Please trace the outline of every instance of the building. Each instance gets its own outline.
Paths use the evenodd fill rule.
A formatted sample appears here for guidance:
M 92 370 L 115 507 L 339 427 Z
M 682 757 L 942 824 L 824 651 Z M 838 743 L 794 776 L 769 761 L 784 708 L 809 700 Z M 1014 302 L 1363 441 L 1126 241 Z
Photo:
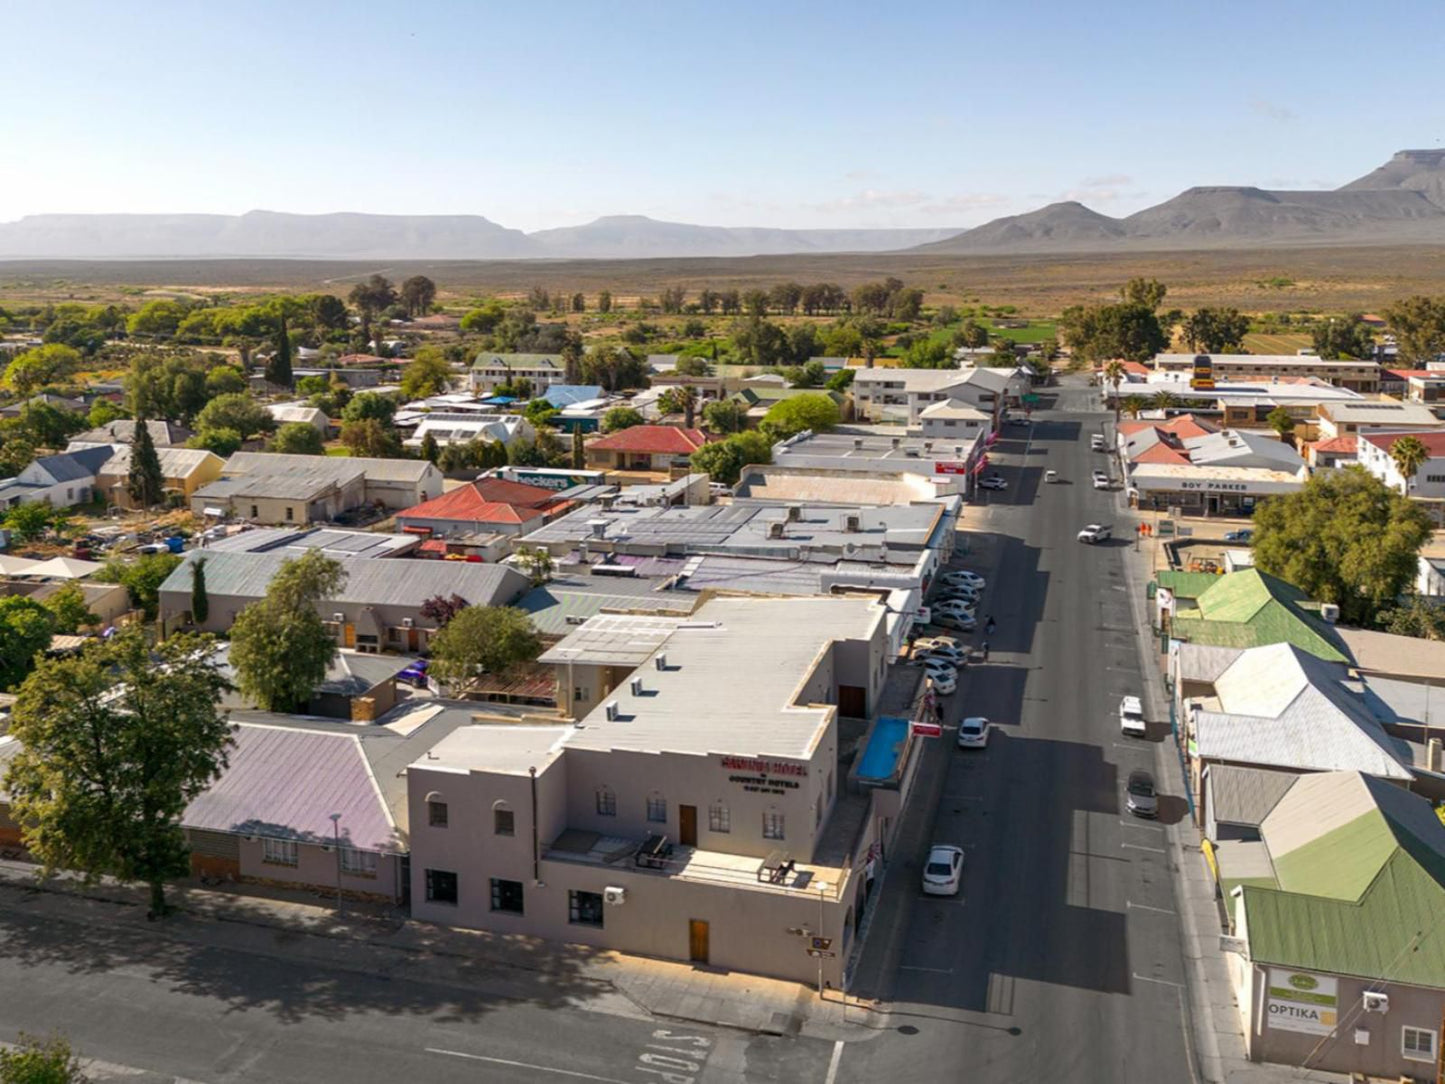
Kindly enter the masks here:
M 517 353 L 507 354 L 481 353 L 473 362 L 470 372 L 470 387 L 474 394 L 490 395 L 495 393 L 498 387 L 514 387 L 525 379 L 530 385 L 532 398 L 541 397 L 552 384 L 565 384 L 566 366 L 560 354 L 539 354 Z
M 494 478 L 481 478 L 398 513 L 396 518 L 398 529 L 428 538 L 459 539 L 481 534 L 500 534 L 516 537 L 564 513 L 573 507 L 557 490 Z
M 665 425 L 636 425 L 586 443 L 585 450 L 588 466 L 600 470 L 667 472 L 675 467 L 687 467 L 691 454 L 707 443 L 707 436 L 699 429 Z
M 64 508 L 91 502 L 96 494 L 96 477 L 102 467 L 112 456 L 114 450 L 111 446 L 102 445 L 37 458 L 13 478 L 0 480 L 0 510 L 26 503 L 47 503 L 56 508 Z
M 524 416 L 513 414 L 458 413 L 435 413 L 424 416 L 411 435 L 403 443 L 406 448 L 419 449 L 428 435 L 441 447 L 457 444 L 467 444 L 473 441 L 499 442 L 508 447 L 520 440 L 534 440 L 537 431 Z
M 1318 606 L 1310 603 L 1304 593 L 1293 585 L 1253 568 L 1221 576 L 1208 573 L 1165 571 L 1158 573 L 1155 600 L 1161 630 L 1176 642 L 1240 649 L 1287 643 L 1329 662 L 1347 662 L 1349 657 L 1335 626 L 1321 618 Z
M 750 425 L 757 425 L 765 418 L 770 409 L 780 402 L 803 395 L 824 395 L 839 407 L 841 417 L 845 422 L 851 418 L 852 401 L 849 397 L 827 388 L 796 388 L 771 384 L 747 384 L 729 397 L 744 408 Z
M 299 528 L 274 527 L 237 529 L 219 538 L 202 539 L 200 544 L 207 552 L 264 553 L 280 553 L 293 558 L 314 550 L 333 558 L 392 558 L 409 556 L 419 547 L 420 539 L 410 535 L 311 527 Z
M 1416 579 L 1415 590 L 1418 595 L 1430 598 L 1440 598 L 1445 595 L 1445 556 L 1429 556 L 1421 554 L 1418 558 L 1418 574 Z
M 1326 438 L 1310 442 L 1305 445 L 1305 458 L 1312 470 L 1344 467 L 1357 462 L 1358 435 L 1351 435 L 1332 438 Z
M 1302 464 L 1297 471 L 1188 464 L 1170 464 L 1140 463 L 1129 474 L 1130 499 L 1138 508 L 1158 511 L 1179 508 L 1183 516 L 1248 516 L 1261 498 L 1300 491 L 1308 478 L 1308 468 Z
M 1437 504 L 1445 500 L 1445 428 L 1427 431 L 1364 432 L 1358 438 L 1358 461 L 1364 468 L 1394 491 Z M 1392 456 L 1392 450 L 1397 442 L 1407 436 L 1412 437 L 1424 445 L 1428 456 L 1411 478 L 1405 478 Z M 1435 518 L 1440 519 L 1440 510 L 1437 506 Z
M 978 476 L 987 465 L 986 451 L 992 434 L 979 429 L 970 436 L 935 438 L 900 435 L 894 426 L 850 426 L 847 432 L 804 433 L 774 445 L 769 474 L 795 470 L 826 471 L 841 475 L 909 475 L 925 477 L 940 495 L 951 493 L 971 494 Z M 888 502 L 871 499 L 861 487 L 849 500 L 865 504 Z
M 130 444 L 134 441 L 136 422 L 129 419 L 118 419 L 103 426 L 91 429 L 72 437 L 66 451 L 73 451 L 84 447 L 96 445 Z M 194 435 L 193 431 L 176 423 L 160 420 L 147 420 L 146 425 L 153 443 L 158 448 L 181 446 Z
M 197 490 L 190 503 L 194 513 L 209 516 L 231 516 L 266 523 L 305 523 L 331 520 L 353 509 L 370 506 L 398 511 L 442 494 L 443 476 L 435 466 L 424 460 L 315 456 L 238 452 L 225 462 L 221 479 Z
M 20 418 L 30 405 L 47 405 L 65 413 L 82 414 L 88 412 L 88 404 L 83 400 L 56 395 L 52 393 L 39 393 L 25 400 L 0 406 L 0 418 Z
M 163 483 L 164 499 L 176 504 L 186 504 L 201 487 L 220 479 L 225 461 L 209 450 L 178 447 L 156 447 Z M 95 490 L 115 506 L 128 509 L 138 507 L 128 491 L 132 446 L 128 445 L 110 445 L 113 452 L 96 474 Z
M 338 596 L 321 601 L 317 608 L 341 647 L 367 652 L 391 651 L 411 654 L 425 650 L 438 625 L 421 611 L 428 598 L 458 594 L 473 606 L 509 605 L 517 601 L 532 585 L 525 575 L 507 566 L 462 562 L 376 560 L 368 558 L 341 558 L 346 581 Z M 207 632 L 226 632 L 244 606 L 263 598 L 273 576 L 290 556 L 283 552 L 245 553 L 192 550 L 160 587 L 160 617 L 167 629 L 178 627 L 190 619 L 194 562 L 204 555 L 209 614 L 198 627 Z
M 127 589 L 123 585 L 97 582 L 80 582 L 75 585 L 81 590 L 87 611 L 95 615 L 98 627 L 103 628 L 115 625 L 134 611 Z M 0 586 L 0 594 L 22 594 L 37 602 L 44 602 L 58 592 L 66 588 L 72 581 L 65 579 L 52 579 L 41 582 L 25 582 L 13 581 Z M 30 568 L 36 567 L 41 562 L 30 562 Z
M 961 400 L 951 399 L 931 404 L 920 412 L 918 428 L 919 434 L 925 439 L 941 441 L 962 440 L 971 443 L 980 436 L 986 437 L 993 432 L 995 420 L 992 412 L 985 412 Z
M 1381 401 L 1321 403 L 1318 408 L 1318 427 L 1321 436 L 1330 438 L 1355 434 L 1365 431 L 1413 431 L 1445 428 L 1445 420 L 1438 419 L 1433 412 L 1422 404 Z
M 1438 918 L 1445 908 L 1445 831 L 1428 801 L 1361 772 L 1343 771 L 1297 777 L 1262 819 L 1257 840 L 1220 842 L 1214 852 L 1232 937 L 1230 971 L 1249 1058 L 1374 1079 L 1434 1080 L 1439 1072 L 1441 1019 L 1445 1011 L 1445 937 Z
M 552 939 L 804 981 L 817 978 L 839 987 L 873 886 L 876 861 L 889 841 L 905 789 L 863 788 L 842 779 L 840 716 L 864 720 L 875 708 L 886 668 L 882 606 L 862 599 L 716 600 L 710 602 L 642 659 L 632 680 L 573 726 L 460 727 L 409 767 L 413 915 L 425 921 Z M 834 956 L 818 960 L 798 929 L 829 941 Z M 577 644 L 581 659 L 612 658 L 612 647 Z M 904 739 L 892 760 L 911 761 L 905 720 Z
M 323 411 L 304 402 L 266 404 L 265 408 L 278 426 L 289 424 L 304 424 L 312 426 L 324 438 L 328 435 L 332 422 Z
M 1189 354 L 1159 354 L 1152 360 L 1156 370 L 1174 374 L 1193 374 L 1198 356 L 1209 358 L 1216 381 L 1230 381 L 1292 377 L 1310 377 L 1361 393 L 1372 393 L 1379 390 L 1381 368 L 1375 360 L 1325 360 L 1315 355 Z
M 917 426 L 923 410 L 935 403 L 957 400 L 991 415 L 996 425 L 1005 406 L 1018 400 L 1028 388 L 1028 379 L 1017 370 L 999 368 L 937 369 L 872 368 L 857 370 L 851 389 L 859 419 L 873 422 L 892 421 Z

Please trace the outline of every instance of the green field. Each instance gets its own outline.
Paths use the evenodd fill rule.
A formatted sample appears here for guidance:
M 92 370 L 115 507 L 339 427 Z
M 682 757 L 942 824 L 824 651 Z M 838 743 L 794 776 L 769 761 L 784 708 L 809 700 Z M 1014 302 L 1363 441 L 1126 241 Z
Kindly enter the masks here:
M 1251 332 L 1244 337 L 1244 349 L 1246 353 L 1273 355 L 1294 355 L 1301 349 L 1311 348 L 1313 344 L 1312 336 L 1305 332 L 1297 332 L 1268 334 Z

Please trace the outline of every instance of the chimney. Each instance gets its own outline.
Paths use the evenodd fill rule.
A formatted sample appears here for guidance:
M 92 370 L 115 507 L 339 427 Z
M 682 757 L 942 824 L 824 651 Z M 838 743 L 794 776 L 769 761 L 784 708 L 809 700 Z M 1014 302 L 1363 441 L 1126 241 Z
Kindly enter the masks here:
M 784 536 L 784 530 L 785 524 L 780 521 L 775 522 L 771 522 L 768 527 L 768 539 L 782 539 Z
M 796 505 L 790 505 L 787 509 L 787 522 L 797 522 L 801 520 L 802 508 Z

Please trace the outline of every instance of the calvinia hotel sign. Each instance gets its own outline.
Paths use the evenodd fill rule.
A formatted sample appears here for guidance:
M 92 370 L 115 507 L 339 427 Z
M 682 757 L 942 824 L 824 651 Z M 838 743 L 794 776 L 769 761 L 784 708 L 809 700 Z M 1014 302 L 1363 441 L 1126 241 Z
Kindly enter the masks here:
M 1269 1026 L 1276 1029 L 1320 1035 L 1331 1035 L 1336 1027 L 1338 1002 L 1337 979 L 1270 967 L 1268 975 L 1267 1004 Z

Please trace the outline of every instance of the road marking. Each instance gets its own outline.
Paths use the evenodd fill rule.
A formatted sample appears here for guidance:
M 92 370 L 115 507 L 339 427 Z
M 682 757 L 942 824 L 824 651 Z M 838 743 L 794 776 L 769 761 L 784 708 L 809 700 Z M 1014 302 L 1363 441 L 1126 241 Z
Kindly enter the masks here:
M 1176 915 L 1174 910 L 1135 903 L 1131 901 L 1126 901 L 1126 907 L 1130 909 L 1138 909 L 1168 915 Z
M 1125 821 L 1121 819 L 1118 823 L 1122 826 L 1144 830 L 1164 831 L 1163 826 L 1154 824 L 1143 823 L 1136 821 Z
M 1122 843 L 1120 847 L 1128 849 L 1136 849 L 1159 854 L 1168 854 L 1167 850 L 1159 848 L 1145 846 L 1128 843 Z
M 1114 748 L 1125 749 L 1133 752 L 1146 753 L 1151 753 L 1153 749 L 1152 745 L 1141 745 L 1137 743 L 1120 743 L 1116 742 L 1112 743 Z
M 952 974 L 954 969 L 944 969 L 916 966 L 900 965 L 899 970 L 915 971 L 922 972 L 942 974 Z
M 424 1052 L 513 1067 L 525 1068 L 542 1072 L 597 1082 L 601 1084 L 628 1084 L 628 1082 L 587 1073 L 480 1055 L 436 1048 L 426 1048 Z
M 1182 983 L 1141 975 L 1136 972 L 1132 974 L 1132 977 L 1137 980 L 1169 986 L 1178 989 L 1183 989 Z
M 831 1056 L 825 1079 L 825 1084 L 834 1084 L 838 1071 L 844 1044 L 842 1040 L 835 1040 L 834 1046 Z

